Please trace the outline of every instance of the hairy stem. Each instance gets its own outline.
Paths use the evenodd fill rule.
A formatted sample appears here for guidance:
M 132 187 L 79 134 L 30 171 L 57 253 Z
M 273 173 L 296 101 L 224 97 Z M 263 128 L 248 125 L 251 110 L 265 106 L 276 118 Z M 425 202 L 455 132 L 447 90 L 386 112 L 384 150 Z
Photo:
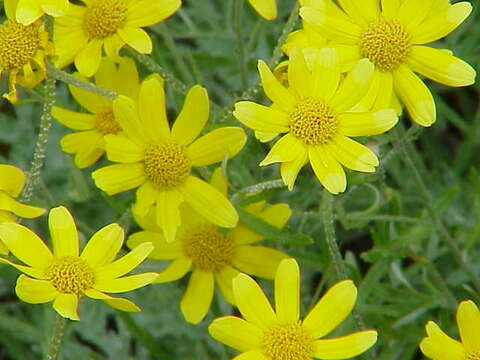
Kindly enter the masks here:
M 62 317 L 58 314 L 56 314 L 52 335 L 50 341 L 47 352 L 45 356 L 45 360 L 57 360 L 59 356 L 67 322 L 67 319 Z

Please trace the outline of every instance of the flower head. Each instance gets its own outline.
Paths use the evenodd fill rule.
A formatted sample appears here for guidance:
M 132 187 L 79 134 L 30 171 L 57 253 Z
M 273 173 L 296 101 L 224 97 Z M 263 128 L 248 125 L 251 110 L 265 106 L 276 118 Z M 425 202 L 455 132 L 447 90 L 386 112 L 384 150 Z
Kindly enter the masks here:
M 272 134 L 287 133 L 272 148 L 260 166 L 280 162 L 283 181 L 291 191 L 299 170 L 309 161 L 317 177 L 324 187 L 333 194 L 343 192 L 346 187 L 346 178 L 342 165 L 353 170 L 368 172 L 373 172 L 378 164 L 377 156 L 367 147 L 350 139 L 350 136 L 367 136 L 379 134 L 387 131 L 395 125 L 398 119 L 394 110 L 385 109 L 374 112 L 351 112 L 352 107 L 360 101 L 369 85 L 374 66 L 366 58 L 359 61 L 347 77 L 342 77 L 334 49 L 326 48 L 317 53 L 312 70 L 308 68 L 303 55 L 299 50 L 293 48 L 288 69 L 289 88 L 284 87 L 275 77 L 265 63 L 260 61 L 258 65 L 263 87 L 266 94 L 274 103 L 269 107 L 246 101 L 236 103 L 234 115 L 241 122 L 254 130 Z
M 16 11 L 16 20 L 24 25 L 28 25 L 39 19 L 44 13 L 55 17 L 64 16 L 68 10 L 69 4 L 69 0 L 4 0 L 7 10 L 11 9 L 12 11 Z
M 71 4 L 66 16 L 56 19 L 54 37 L 57 58 L 56 66 L 63 67 L 74 61 L 79 72 L 85 76 L 92 76 L 98 69 L 101 61 L 103 48 L 108 57 L 116 59 L 119 51 L 126 43 L 140 53 L 150 53 L 152 49 L 152 42 L 149 36 L 142 28 L 155 24 L 162 21 L 173 14 L 181 6 L 181 0 L 83 0 L 85 6 Z
M 427 336 L 420 342 L 420 347 L 424 355 L 430 359 L 449 360 L 476 360 L 480 359 L 480 312 L 477 306 L 471 301 L 464 301 L 459 304 L 456 317 L 458 327 L 460 332 L 461 342 L 453 339 L 443 332 L 435 322 L 429 321 L 426 326 Z
M 104 136 L 111 134 L 120 134 L 122 130 L 113 113 L 113 101 L 99 95 L 70 85 L 69 88 L 75 100 L 90 112 L 89 114 L 70 111 L 59 107 L 53 107 L 52 114 L 60 123 L 72 129 L 80 131 L 63 136 L 61 143 L 63 151 L 75 155 L 75 165 L 80 168 L 86 168 L 98 161 L 105 151 L 105 145 Z M 118 66 L 110 59 L 104 58 L 95 77 L 96 84 L 111 91 L 137 99 L 140 87 L 136 65 L 131 58 L 121 58 Z
M 41 208 L 23 204 L 15 200 L 20 194 L 24 186 L 26 178 L 24 173 L 19 169 L 13 166 L 4 164 L 0 164 L 0 223 L 7 222 L 16 222 L 15 215 L 24 218 L 33 218 L 38 217 L 44 214 L 45 210 Z M 8 249 L 3 244 L 0 236 L 0 254 L 8 254 Z
M 266 278 L 273 279 L 279 262 L 287 256 L 278 250 L 262 246 L 251 246 L 262 240 L 262 236 L 252 231 L 242 224 L 224 233 L 215 225 L 198 214 L 188 204 L 183 204 L 180 209 L 184 221 L 178 230 L 174 242 L 167 242 L 151 214 L 144 218 L 137 216 L 134 206 L 133 212 L 138 222 L 145 230 L 131 235 L 126 243 L 130 247 L 135 247 L 144 242 L 152 242 L 155 248 L 149 257 L 158 260 L 173 260 L 166 269 L 161 272 L 155 282 L 159 283 L 178 280 L 193 268 L 189 283 L 180 304 L 181 310 L 186 320 L 192 323 L 198 323 L 204 318 L 210 307 L 214 292 L 214 283 L 217 283 L 225 299 L 230 303 L 235 304 L 232 288 L 232 279 L 241 272 Z M 278 204 L 266 206 L 264 201 L 248 205 L 245 210 L 279 228 L 283 227 L 291 215 L 291 210 L 287 204 Z M 212 177 L 210 184 L 227 196 L 227 183 L 221 172 L 221 168 L 217 168 Z
M 293 259 L 283 259 L 279 266 L 275 278 L 275 312 L 257 283 L 246 274 L 238 274 L 233 281 L 233 292 L 237 306 L 243 318 L 228 316 L 214 320 L 209 327 L 209 332 L 213 338 L 243 353 L 239 358 L 262 360 L 310 360 L 314 358 L 323 359 L 348 359 L 361 354 L 374 345 L 377 339 L 377 332 L 373 330 L 366 330 L 340 337 L 323 339 L 331 332 L 349 315 L 356 301 L 357 290 L 352 281 L 348 280 L 337 283 L 324 295 L 303 320 L 300 320 L 300 276 L 297 262 Z
M 0 237 L 13 255 L 26 265 L 17 264 L 1 257 L 0 261 L 15 267 L 23 273 L 17 280 L 16 293 L 21 300 L 30 303 L 44 303 L 53 301 L 53 307 L 61 316 L 74 320 L 78 320 L 77 308 L 79 300 L 83 295 L 95 299 L 100 299 L 116 309 L 133 312 L 141 311 L 136 305 L 127 299 L 108 296 L 105 292 L 118 293 L 130 291 L 149 284 L 156 278 L 157 273 L 145 273 L 128 276 L 123 276 L 139 265 L 149 254 L 154 246 L 150 243 L 142 244 L 120 259 L 113 261 L 123 244 L 124 234 L 123 229 L 117 224 L 111 224 L 101 229 L 92 236 L 80 255 L 78 235 L 74 220 L 66 208 L 58 207 L 51 210 L 49 214 L 49 228 L 53 246 L 53 253 L 37 235 L 24 226 L 13 223 L 0 223 Z
M 466 86 L 474 83 L 476 74 L 472 67 L 448 51 L 433 48 L 423 45 L 445 37 L 462 23 L 468 16 L 473 8 L 470 2 L 465 1 L 452 4 L 448 1 L 425 0 L 420 2 L 415 0 L 398 1 L 394 0 L 371 0 L 360 6 L 351 0 L 341 1 L 339 7 L 331 0 L 321 1 L 321 6 L 304 5 L 299 12 L 306 23 L 311 25 L 321 36 L 329 40 L 329 46 L 335 47 L 341 55 L 343 65 L 352 66 L 358 59 L 367 58 L 374 64 L 375 68 L 371 88 L 363 103 L 364 109 L 380 109 L 389 107 L 396 95 L 406 107 L 412 119 L 420 125 L 429 127 L 436 120 L 436 114 L 434 99 L 428 88 L 415 73 L 419 74 L 447 86 Z
M 272 20 L 276 18 L 277 16 L 277 7 L 276 0 L 247 0 L 250 4 L 260 16 L 267 20 Z
M 167 241 L 173 241 L 178 227 L 181 223 L 179 205 L 185 201 L 196 211 L 214 224 L 224 227 L 234 227 L 238 220 L 238 215 L 229 200 L 218 190 L 192 174 L 193 168 L 213 164 L 234 156 L 242 149 L 247 139 L 243 130 L 237 127 L 226 127 L 218 128 L 196 140 L 208 120 L 209 114 L 209 103 L 207 91 L 198 85 L 191 88 L 187 95 L 183 108 L 171 129 L 166 116 L 163 82 L 158 76 L 153 76 L 142 82 L 138 103 L 128 97 L 120 96 L 113 102 L 113 109 L 116 119 L 124 131 L 124 135 L 105 135 L 107 157 L 112 161 L 119 163 L 95 171 L 92 175 L 97 186 L 110 195 L 137 188 L 137 202 L 136 207 L 141 216 L 145 216 L 153 205 L 157 204 L 156 209 L 157 224 L 161 227 Z
M 16 84 L 29 88 L 33 88 L 45 78 L 46 72 L 44 56 L 53 53 L 52 46 L 49 42 L 49 36 L 44 27 L 43 23 L 39 21 L 33 23 L 29 25 L 23 25 L 15 20 L 15 11 L 7 6 L 7 19 L 4 23 L 0 25 L 0 77 L 4 71 L 8 73 L 8 93 L 3 95 L 6 99 L 13 103 L 17 102 L 17 95 Z

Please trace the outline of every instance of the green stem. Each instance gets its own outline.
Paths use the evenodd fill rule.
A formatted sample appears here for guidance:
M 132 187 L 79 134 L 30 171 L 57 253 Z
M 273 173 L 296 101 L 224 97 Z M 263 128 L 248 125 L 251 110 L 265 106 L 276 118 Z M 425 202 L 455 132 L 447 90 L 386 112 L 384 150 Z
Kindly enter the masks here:
M 81 89 L 95 93 L 110 99 L 114 99 L 119 95 L 114 92 L 101 87 L 90 82 L 85 81 L 66 72 L 59 69 L 48 63 L 47 68 L 48 73 L 52 78 L 77 87 Z
M 233 28 L 236 37 L 239 67 L 240 69 L 240 76 L 242 89 L 246 89 L 248 85 L 247 65 L 247 61 L 245 51 L 244 37 L 241 25 L 242 19 L 243 8 L 244 0 L 236 0 L 234 9 Z
M 59 355 L 64 335 L 67 322 L 67 319 L 62 317 L 58 314 L 56 314 L 54 325 L 47 353 L 46 352 L 45 360 L 57 360 Z
M 246 187 L 239 190 L 239 193 L 247 194 L 256 193 L 266 190 L 270 189 L 281 188 L 285 186 L 283 180 L 279 179 L 278 180 L 274 180 L 258 183 L 257 184 Z
M 404 162 L 411 174 L 416 184 L 417 190 L 421 195 L 432 220 L 435 229 L 448 247 L 457 263 L 465 272 L 469 277 L 477 292 L 480 293 L 480 281 L 475 272 L 465 261 L 462 254 L 455 241 L 450 234 L 443 223 L 443 221 L 435 209 L 434 200 L 414 162 L 411 155 L 404 144 L 398 141 L 400 128 L 397 127 L 394 132 L 395 140 L 395 145 L 399 147 Z
M 20 198 L 20 201 L 29 203 L 33 195 L 34 189 L 40 178 L 41 170 L 44 164 L 46 158 L 46 154 L 49 135 L 52 125 L 52 121 L 51 110 L 56 100 L 56 80 L 48 72 L 47 74 L 44 87 L 45 91 L 42 115 L 40 121 L 40 128 L 35 147 L 33 157 L 28 174 L 27 181 Z

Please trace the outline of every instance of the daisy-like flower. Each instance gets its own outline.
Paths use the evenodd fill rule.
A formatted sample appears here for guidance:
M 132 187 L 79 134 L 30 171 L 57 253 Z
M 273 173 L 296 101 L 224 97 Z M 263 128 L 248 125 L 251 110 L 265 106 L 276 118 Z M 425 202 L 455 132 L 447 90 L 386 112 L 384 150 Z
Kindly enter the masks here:
M 0 223 L 7 222 L 16 222 L 16 218 L 15 215 L 24 218 L 35 218 L 44 214 L 45 210 L 41 208 L 23 204 L 14 199 L 20 195 L 26 180 L 25 174 L 19 169 L 13 166 L 4 164 L 0 164 Z M 8 254 L 8 250 L 2 242 L 0 236 L 0 254 L 4 255 Z
M 392 0 L 364 0 L 361 4 L 354 0 L 339 0 L 340 7 L 330 0 L 322 0 L 319 7 L 305 6 L 300 9 L 300 16 L 315 28 L 319 33 L 330 41 L 330 46 L 335 46 L 344 58 L 343 62 L 355 63 L 358 59 L 367 58 L 376 66 L 372 83 L 373 90 L 369 91 L 369 102 L 377 108 L 388 107 L 392 100 L 392 93 L 395 93 L 408 110 L 413 121 L 423 126 L 430 126 L 436 121 L 436 111 L 433 97 L 428 88 L 415 72 L 444 85 L 458 87 L 474 84 L 476 73 L 472 67 L 446 50 L 429 47 L 424 45 L 445 37 L 462 23 L 468 16 L 472 9 L 470 2 L 465 1 L 452 4 L 447 0 L 406 0 L 402 1 Z
M 356 301 L 357 290 L 352 281 L 348 280 L 337 283 L 323 296 L 304 319 L 300 321 L 300 275 L 297 262 L 293 259 L 284 259 L 279 265 L 275 279 L 275 312 L 257 283 L 247 275 L 239 274 L 233 281 L 233 291 L 236 303 L 243 318 L 228 316 L 214 320 L 209 327 L 209 332 L 213 338 L 241 352 L 235 360 L 296 360 L 327 359 L 347 359 L 360 355 L 374 345 L 377 339 L 377 332 L 373 330 L 366 330 L 335 338 L 322 338 L 330 333 L 349 315 Z
M 138 187 L 136 208 L 141 216 L 145 216 L 153 205 L 157 203 L 156 210 L 157 223 L 162 229 L 168 242 L 174 241 L 176 231 L 181 222 L 179 206 L 184 201 L 208 220 L 219 226 L 231 228 L 237 224 L 238 214 L 228 199 L 220 192 L 210 185 L 191 174 L 192 168 L 213 164 L 234 156 L 243 148 L 246 138 L 244 131 L 238 127 L 225 127 L 216 129 L 196 140 L 208 120 L 209 114 L 209 101 L 207 92 L 203 87 L 196 85 L 189 90 L 182 110 L 170 130 L 166 114 L 163 81 L 157 76 L 152 76 L 142 82 L 138 103 L 127 97 L 120 95 L 113 103 L 114 116 L 126 135 L 105 135 L 107 157 L 110 161 L 120 163 L 96 170 L 92 175 L 97 186 L 111 196 Z
M 275 134 L 286 133 L 272 148 L 260 166 L 280 162 L 282 179 L 289 189 L 292 189 L 299 170 L 309 161 L 318 179 L 327 190 L 335 195 L 346 190 L 346 177 L 342 165 L 353 170 L 373 173 L 379 162 L 376 155 L 365 146 L 350 139 L 349 136 L 367 136 L 381 134 L 393 127 L 399 119 L 393 109 L 385 109 L 374 112 L 352 112 L 348 111 L 361 99 L 369 85 L 373 70 L 373 64 L 366 59 L 360 60 L 347 77 L 343 78 L 338 63 L 336 53 L 333 49 L 326 48 L 319 51 L 311 71 L 307 67 L 303 54 L 297 49 L 292 50 L 288 72 L 289 87 L 285 88 L 272 73 L 266 64 L 260 60 L 258 66 L 264 91 L 274 103 L 269 107 L 247 101 L 236 103 L 234 114 L 239 121 L 256 131 Z
M 127 44 L 140 53 L 152 53 L 152 42 L 148 34 L 142 28 L 161 22 L 174 13 L 181 5 L 181 0 L 82 0 L 86 6 L 71 4 L 65 17 L 55 18 L 54 40 L 57 58 L 56 67 L 63 67 L 73 62 L 81 74 L 88 77 L 93 75 L 97 71 L 101 61 L 103 48 L 107 56 L 113 59 L 117 58 L 120 48 Z
M 24 25 L 28 25 L 39 19 L 42 15 L 47 14 L 55 17 L 64 16 L 68 10 L 69 4 L 69 0 L 4 0 L 6 8 L 16 9 L 16 20 Z
M 53 49 L 52 45 L 49 41 L 49 36 L 44 27 L 41 20 L 27 26 L 20 23 L 15 20 L 15 8 L 11 5 L 6 7 L 7 20 L 0 27 L 0 77 L 4 72 L 8 73 L 8 92 L 2 96 L 14 103 L 18 102 L 16 86 L 17 83 L 22 86 L 28 88 L 33 88 L 45 78 L 46 72 L 44 57 L 53 53 Z
M 80 131 L 64 136 L 61 141 L 62 150 L 67 153 L 75 155 L 75 165 L 80 168 L 86 168 L 98 161 L 105 151 L 104 136 L 111 134 L 120 134 L 122 130 L 115 118 L 113 111 L 113 104 L 111 100 L 94 93 L 69 85 L 70 91 L 76 101 L 91 113 L 83 113 L 75 112 L 55 106 L 51 111 L 56 120 L 71 129 Z M 129 58 L 121 58 L 118 67 L 109 58 L 103 58 L 101 65 L 95 76 L 95 83 L 102 87 L 134 99 L 138 98 L 140 87 L 137 69 L 134 61 Z
M 426 326 L 427 337 L 422 340 L 420 344 L 420 348 L 425 356 L 431 359 L 438 360 L 480 360 L 480 312 L 477 306 L 471 301 L 464 301 L 459 304 L 456 316 L 457 324 L 460 332 L 461 342 L 453 339 L 443 332 L 435 322 L 429 321 Z
M 276 18 L 277 16 L 277 7 L 276 0 L 248 0 L 249 3 L 260 16 L 267 20 L 272 20 Z
M 235 304 L 232 287 L 232 279 L 241 272 L 273 280 L 277 268 L 281 260 L 287 257 L 284 253 L 274 249 L 262 246 L 252 246 L 263 239 L 262 235 L 257 234 L 241 224 L 225 233 L 221 232 L 219 228 L 195 212 L 186 204 L 181 207 L 183 222 L 178 231 L 174 242 L 168 243 L 155 223 L 151 218 L 137 218 L 138 222 L 145 230 L 134 234 L 129 237 L 127 244 L 131 248 L 145 242 L 152 242 L 155 248 L 148 258 L 159 260 L 173 260 L 167 268 L 161 272 L 155 282 L 160 283 L 174 281 L 184 277 L 189 270 L 194 267 L 186 290 L 180 303 L 181 310 L 186 320 L 192 323 L 198 323 L 204 318 L 210 307 L 214 293 L 214 284 L 217 283 L 225 299 L 232 304 Z M 245 210 L 251 214 L 279 228 L 283 227 L 292 214 L 288 204 L 277 204 L 267 207 L 263 201 L 248 205 Z M 222 174 L 221 168 L 216 168 L 210 183 L 226 196 L 228 184 Z
M 0 237 L 13 255 L 26 265 L 16 264 L 0 257 L 0 261 L 15 267 L 23 273 L 17 280 L 16 293 L 21 300 L 28 303 L 44 303 L 53 301 L 53 307 L 61 316 L 74 320 L 80 320 L 77 311 L 78 302 L 83 295 L 95 299 L 100 299 L 112 307 L 123 311 L 134 312 L 140 311 L 137 305 L 126 299 L 111 297 L 105 293 L 118 293 L 130 291 L 150 284 L 158 274 L 154 273 L 145 273 L 128 276 L 123 276 L 139 265 L 153 249 L 153 245 L 149 243 L 142 244 L 118 260 L 113 260 L 122 246 L 124 238 L 124 230 L 117 224 L 110 224 L 96 232 L 88 242 L 79 256 L 79 240 L 74 220 L 66 208 L 58 207 L 49 211 L 49 228 L 53 246 L 53 254 L 41 239 L 26 227 L 13 223 L 0 223 Z

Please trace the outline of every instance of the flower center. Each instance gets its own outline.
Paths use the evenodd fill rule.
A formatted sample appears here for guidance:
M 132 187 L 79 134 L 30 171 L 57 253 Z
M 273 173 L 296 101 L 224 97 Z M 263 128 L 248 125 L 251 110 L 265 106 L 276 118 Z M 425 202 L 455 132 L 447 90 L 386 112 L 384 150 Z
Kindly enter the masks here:
M 128 7 L 125 0 L 90 0 L 88 3 L 83 22 L 83 29 L 89 38 L 98 38 L 102 39 L 110 36 L 116 33 L 118 29 L 122 27 L 126 19 Z
M 470 352 L 467 354 L 465 360 L 480 360 L 480 350 L 475 350 L 477 351 Z
M 52 284 L 60 293 L 69 294 L 77 294 L 92 287 L 95 281 L 95 275 L 93 270 L 85 261 L 78 257 L 70 256 L 64 256 L 66 257 L 55 258 L 52 264 L 46 269 L 45 274 Z
M 111 134 L 118 134 L 122 129 L 118 123 L 116 122 L 112 107 L 107 107 L 96 114 L 97 115 L 96 119 L 95 126 L 98 131 L 99 132 L 104 135 Z
M 391 71 L 406 60 L 411 46 L 411 38 L 399 21 L 395 20 L 389 20 L 381 19 L 371 23 L 361 37 L 360 50 L 361 57 L 367 58 L 377 66 L 382 71 Z
M 269 360 L 311 360 L 313 356 L 313 345 L 314 341 L 299 323 L 287 323 L 283 324 L 278 324 L 264 332 L 262 343 L 263 352 L 267 356 Z
M 166 143 L 162 144 L 155 144 L 151 145 L 145 150 L 144 161 L 145 174 L 158 188 L 167 189 L 175 187 L 184 182 L 189 175 L 191 167 L 190 162 L 186 155 L 184 146 L 174 143 Z
M 233 240 L 220 234 L 216 226 L 212 225 L 203 225 L 205 226 L 200 226 L 188 232 L 183 240 L 184 244 L 184 252 L 186 256 L 192 259 L 196 266 L 203 271 L 212 272 L 217 272 L 233 261 L 235 245 Z
M 301 140 L 307 145 L 316 145 L 325 144 L 329 142 L 337 132 L 338 123 L 335 115 L 328 105 L 321 101 L 311 98 L 305 98 L 297 104 L 294 110 L 290 115 L 291 122 L 290 125 L 290 130 L 293 135 Z
M 4 24 L 0 26 L 0 71 L 5 69 L 10 70 L 19 70 L 25 65 L 30 62 L 36 53 L 40 46 L 41 42 L 38 24 L 33 24 L 26 26 L 11 20 L 7 20 Z

